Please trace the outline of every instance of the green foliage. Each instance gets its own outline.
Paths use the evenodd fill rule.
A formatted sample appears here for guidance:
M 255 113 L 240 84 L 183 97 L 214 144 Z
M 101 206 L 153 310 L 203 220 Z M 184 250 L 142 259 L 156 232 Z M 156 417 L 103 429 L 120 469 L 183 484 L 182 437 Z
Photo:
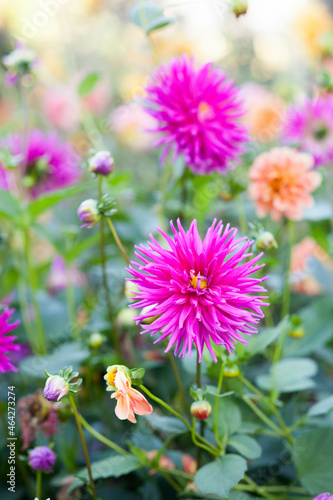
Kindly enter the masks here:
M 246 461 L 240 456 L 232 454 L 228 454 L 204 466 L 196 473 L 194 480 L 196 488 L 201 492 L 205 494 L 215 494 L 222 498 L 227 498 L 232 487 L 236 486 L 243 477 L 247 469 Z
M 253 438 L 245 434 L 236 434 L 231 437 L 228 442 L 228 445 L 235 449 L 237 452 L 246 458 L 253 459 L 257 458 L 261 456 L 262 450 L 260 446 L 257 441 Z
M 317 374 L 318 368 L 316 362 L 309 358 L 289 358 L 280 360 L 277 364 L 273 376 L 273 369 L 270 370 L 269 374 L 261 375 L 257 377 L 257 383 L 260 388 L 268 391 L 274 389 L 279 393 L 284 393 L 295 392 L 311 388 L 315 386 L 314 381 L 310 378 Z
M 136 25 L 144 30 L 148 36 L 152 31 L 158 30 L 171 24 L 175 21 L 175 19 L 166 17 L 164 16 L 163 11 L 160 6 L 152 2 L 146 1 L 140 1 L 132 6 L 130 13 L 130 17 L 132 22 Z
M 97 73 L 90 73 L 84 77 L 80 82 L 78 86 L 77 92 L 80 97 L 84 97 L 90 93 L 94 88 L 100 79 L 100 75 Z
M 332 452 L 333 446 L 333 428 L 322 428 L 312 430 L 301 434 L 296 438 L 292 452 L 293 459 L 297 470 L 298 475 L 302 484 L 313 496 L 326 491 L 333 492 L 333 456 Z

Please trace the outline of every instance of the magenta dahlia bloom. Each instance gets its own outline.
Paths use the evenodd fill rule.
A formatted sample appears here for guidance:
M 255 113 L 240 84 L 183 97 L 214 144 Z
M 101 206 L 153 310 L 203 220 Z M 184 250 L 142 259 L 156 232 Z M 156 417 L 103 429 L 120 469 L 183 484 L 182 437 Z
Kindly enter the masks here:
M 69 144 L 62 142 L 54 132 L 46 133 L 38 129 L 36 129 L 29 133 L 26 139 L 23 134 L 15 134 L 6 139 L 2 146 L 8 149 L 12 156 L 16 159 L 22 180 L 22 184 L 26 187 L 31 197 L 34 198 L 43 193 L 65 187 L 74 183 L 81 177 L 81 171 L 79 161 L 79 157 Z M 16 184 L 15 175 L 15 169 L 6 169 L 0 165 L 0 187 L 3 189 L 15 189 Z
M 283 137 L 286 142 L 297 147 L 302 151 L 310 153 L 314 158 L 316 166 L 325 165 L 333 161 L 333 96 L 324 96 L 324 95 L 315 100 L 307 99 L 301 106 L 293 107 L 289 110 L 285 119 L 285 126 L 283 132 Z
M 313 500 L 333 500 L 333 495 L 332 495 L 328 492 L 324 493 L 323 493 L 315 497 Z
M 28 462 L 30 466 L 35 470 L 41 471 L 45 473 L 49 473 L 54 472 L 52 468 L 54 465 L 56 460 L 56 456 L 54 452 L 50 448 L 46 446 L 38 446 L 34 448 L 29 452 Z
M 9 371 L 18 371 L 17 369 L 11 362 L 7 356 L 8 353 L 14 351 L 18 351 L 22 348 L 13 342 L 18 338 L 15 336 L 7 336 L 7 334 L 16 328 L 20 324 L 20 320 L 10 324 L 9 322 L 11 318 L 14 313 L 14 309 L 6 309 L 0 314 L 0 372 L 3 373 Z
M 147 94 L 144 104 L 146 111 L 158 122 L 154 131 L 160 135 L 155 146 L 163 146 L 162 162 L 172 149 L 175 158 L 182 153 L 186 164 L 195 174 L 206 174 L 216 171 L 223 172 L 233 168 L 233 163 L 239 162 L 239 155 L 243 152 L 247 136 L 246 128 L 238 119 L 245 113 L 238 89 L 224 72 L 211 63 L 197 69 L 194 64 L 193 60 L 183 57 L 171 60 L 167 65 L 163 65 L 157 69 L 145 90 Z
M 252 254 L 247 252 L 253 243 L 245 237 L 236 240 L 237 229 L 227 226 L 223 229 L 222 220 L 218 224 L 215 219 L 202 242 L 199 236 L 195 219 L 191 224 L 189 229 L 186 233 L 178 220 L 178 230 L 170 223 L 174 237 L 172 238 L 159 229 L 169 245 L 168 249 L 163 248 L 152 236 L 148 248 L 142 245 L 137 248 L 136 255 L 143 263 L 132 262 L 128 270 L 134 279 L 128 279 L 136 285 L 138 291 L 133 292 L 136 303 L 129 307 L 149 309 L 133 319 L 138 323 L 145 319 L 157 317 L 151 324 L 142 326 L 144 331 L 159 335 L 157 342 L 169 337 L 169 341 L 166 352 L 175 346 L 175 354 L 184 357 L 187 351 L 190 357 L 194 342 L 201 361 L 204 345 L 206 345 L 214 360 L 216 359 L 211 342 L 217 345 L 224 345 L 229 353 L 237 342 L 248 343 L 242 336 L 257 333 L 257 329 L 253 325 L 257 324 L 263 316 L 261 307 L 266 305 L 258 294 L 266 290 L 259 284 L 267 278 L 254 278 L 250 276 L 265 265 L 256 264 L 262 254 L 252 258 Z

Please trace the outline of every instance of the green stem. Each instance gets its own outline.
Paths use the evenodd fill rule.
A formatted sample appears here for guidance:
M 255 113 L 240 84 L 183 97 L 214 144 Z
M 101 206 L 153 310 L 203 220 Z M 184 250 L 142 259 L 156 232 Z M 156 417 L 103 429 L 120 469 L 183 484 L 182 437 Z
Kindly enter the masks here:
M 43 327 L 40 310 L 37 298 L 38 284 L 37 278 L 34 267 L 32 261 L 30 243 L 29 234 L 26 228 L 24 235 L 24 244 L 26 264 L 27 265 L 28 279 L 31 297 L 31 303 L 33 311 L 34 316 L 34 320 L 36 331 L 37 349 L 39 354 L 46 354 L 46 345 L 44 335 Z
M 70 323 L 70 327 L 72 336 L 75 341 L 78 337 L 78 329 L 76 317 L 75 294 L 73 275 L 72 268 L 70 264 L 66 262 L 67 271 L 66 288 L 66 299 L 68 315 Z
M 284 436 L 284 432 L 270 419 L 247 397 L 242 395 L 242 399 L 265 424 L 273 430 L 275 431 L 278 436 Z
M 20 306 L 20 310 L 24 327 L 27 335 L 30 346 L 34 353 L 38 351 L 35 340 L 33 327 L 31 323 L 30 315 L 29 310 L 29 305 L 26 294 L 25 283 L 23 282 L 21 277 L 19 277 L 18 282 L 18 289 L 17 287 L 18 294 L 18 298 Z
M 178 388 L 180 392 L 183 403 L 184 409 L 190 421 L 192 417 L 187 402 L 186 395 L 180 376 L 174 357 L 174 356 L 171 351 L 168 351 L 168 356 L 175 376 Z M 167 344 L 166 342 L 165 340 L 165 344 Z
M 191 432 L 193 437 L 193 427 L 190 426 L 184 417 L 175 410 L 165 402 L 153 394 L 143 385 L 137 386 L 144 392 L 153 400 L 162 406 L 168 411 L 183 422 L 187 429 Z M 208 448 L 209 446 L 210 453 L 214 455 L 219 456 L 220 454 L 219 450 L 215 447 L 208 441 L 200 435 L 194 432 L 194 436 L 196 440 L 200 439 Z
M 107 438 L 101 434 L 90 425 L 84 418 L 81 414 L 79 414 L 79 418 L 82 425 L 88 432 L 98 440 L 118 453 L 124 455 L 128 455 L 129 453 L 125 450 L 112 441 Z
M 122 254 L 127 264 L 130 264 L 130 260 L 127 255 L 125 250 L 121 242 L 114 226 L 110 218 L 108 217 L 106 217 L 106 219 L 109 225 L 111 231 L 118 246 L 118 247 Z
M 202 438 L 202 436 L 196 433 L 195 429 L 196 425 L 196 418 L 193 418 L 193 422 L 191 430 L 191 435 L 193 443 L 197 446 L 198 450 L 204 449 L 205 450 L 209 453 L 215 456 L 221 456 L 220 451 L 215 448 L 215 452 L 208 441 L 206 442 L 210 445 L 209 447 L 204 444 L 200 443 L 198 440 L 199 437 Z M 197 466 L 199 470 L 201 464 L 200 463 L 198 459 L 198 458 L 201 459 L 201 454 L 199 457 L 197 453 Z
M 282 302 L 281 319 L 283 319 L 288 313 L 289 315 L 291 290 L 290 281 L 290 273 L 291 255 L 292 249 L 295 239 L 295 226 L 293 221 L 287 220 L 288 228 L 288 254 L 287 267 L 285 275 L 285 283 Z
M 42 500 L 42 472 L 41 470 L 37 470 L 36 479 L 36 496 L 38 500 Z
M 108 315 L 110 324 L 110 330 L 113 344 L 119 356 L 121 357 L 121 355 L 119 339 L 115 330 L 115 319 L 113 313 L 112 303 L 108 284 L 106 268 L 106 253 L 105 249 L 106 245 L 105 240 L 105 232 L 104 228 L 105 216 L 101 214 L 100 225 L 99 223 L 100 233 L 100 252 L 102 275 L 102 280 L 106 301 L 108 311 Z M 99 202 L 101 202 L 102 196 L 102 184 L 103 178 L 99 175 L 98 184 Z
M 248 230 L 248 226 L 246 214 L 244 207 L 243 199 L 241 194 L 240 194 L 235 198 L 237 210 L 240 227 L 242 233 L 246 234 Z
M 214 417 L 214 425 L 213 429 L 216 441 L 219 447 L 222 448 L 222 445 L 218 435 L 218 417 L 219 401 L 220 397 L 217 397 L 216 400 L 215 404 Z M 219 395 L 222 391 L 223 377 L 224 363 L 221 362 L 220 374 L 219 375 L 217 390 L 217 394 Z
M 87 447 L 83 433 L 80 416 L 77 410 L 77 409 L 73 396 L 69 393 L 69 398 L 75 417 L 80 437 L 85 457 L 86 464 L 88 472 L 89 480 L 90 480 L 91 492 L 94 500 L 97 500 L 97 496 L 96 494 L 95 487 L 92 474 L 90 461 Z

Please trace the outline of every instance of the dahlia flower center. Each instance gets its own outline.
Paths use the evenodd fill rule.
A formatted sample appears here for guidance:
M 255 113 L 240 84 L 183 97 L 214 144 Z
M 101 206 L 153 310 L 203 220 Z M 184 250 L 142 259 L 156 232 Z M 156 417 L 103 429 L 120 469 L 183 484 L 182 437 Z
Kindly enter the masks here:
M 199 103 L 198 110 L 198 119 L 201 121 L 205 121 L 214 118 L 215 114 L 213 108 L 209 104 L 204 101 L 202 101 Z
M 327 127 L 323 124 L 318 124 L 314 129 L 314 137 L 318 140 L 320 141 L 325 139 L 328 133 L 328 131 Z
M 45 177 L 48 171 L 49 166 L 48 161 L 46 157 L 42 157 L 36 161 L 29 162 L 26 166 L 24 178 L 24 183 L 27 188 L 32 187 L 35 185 Z
M 200 273 L 199 272 L 196 276 L 194 273 L 194 271 L 191 271 L 190 277 L 191 275 L 191 281 L 190 283 L 193 288 L 197 290 L 201 290 L 206 289 L 208 285 L 208 281 L 206 277 L 200 275 Z
M 279 193 L 281 190 L 282 185 L 283 181 L 283 178 L 281 177 L 277 177 L 273 179 L 272 179 L 270 184 L 271 188 L 275 193 Z
M 107 380 L 110 386 L 115 386 L 115 378 L 117 373 L 117 369 L 116 369 L 107 373 Z

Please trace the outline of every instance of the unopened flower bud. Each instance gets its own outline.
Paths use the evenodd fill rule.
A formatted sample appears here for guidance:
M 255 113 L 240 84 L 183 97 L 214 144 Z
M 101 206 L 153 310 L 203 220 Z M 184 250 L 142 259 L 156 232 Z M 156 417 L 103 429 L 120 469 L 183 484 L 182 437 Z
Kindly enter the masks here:
M 59 401 L 68 394 L 70 387 L 68 382 L 63 378 L 58 375 L 50 376 L 46 381 L 44 389 L 43 394 L 46 399 L 50 401 Z
M 100 151 L 96 154 L 91 158 L 90 158 L 88 163 L 90 172 L 101 175 L 107 176 L 113 171 L 114 167 L 114 160 L 108 151 Z
M 212 411 L 212 408 L 209 402 L 204 400 L 200 400 L 202 401 L 197 401 L 192 403 L 191 408 L 191 414 L 196 418 L 199 420 L 206 420 L 210 415 Z
M 106 337 L 100 333 L 99 332 L 96 332 L 92 333 L 89 339 L 89 344 L 93 349 L 97 349 L 101 347 L 105 341 L 106 339 Z
M 46 446 L 38 446 L 31 450 L 29 454 L 28 460 L 29 464 L 33 469 L 37 471 L 41 471 L 45 473 L 49 473 L 54 472 L 52 468 L 56 460 L 56 456 L 54 452 L 50 448 Z
M 292 329 L 288 332 L 289 336 L 296 339 L 300 339 L 304 336 L 305 332 L 304 328 L 301 326 L 299 326 Z
M 86 227 L 90 228 L 94 226 L 100 219 L 100 214 L 98 208 L 98 201 L 91 199 L 89 199 L 82 202 L 78 208 L 77 213 L 80 219 L 84 224 L 80 227 Z
M 239 369 L 238 365 L 234 364 L 234 365 L 227 366 L 229 365 L 224 366 L 223 371 L 223 375 L 228 378 L 233 378 L 238 376 L 240 372 L 239 373 Z
M 248 0 L 234 0 L 232 3 L 231 7 L 231 11 L 234 13 L 237 18 L 242 15 L 244 15 L 247 13 L 248 5 Z
M 121 309 L 117 316 L 117 324 L 118 324 L 122 327 L 132 327 L 134 323 L 133 324 L 134 319 L 137 315 L 136 311 L 127 307 L 122 309 Z
M 269 250 L 278 248 L 278 245 L 272 233 L 271 233 L 267 231 L 263 231 L 258 237 L 256 241 L 256 245 L 259 251 L 267 251 Z
M 14 50 L 10 53 L 2 58 L 2 62 L 8 71 L 5 78 L 5 84 L 8 86 L 12 86 L 18 81 L 19 77 L 25 74 L 31 73 L 33 69 L 37 62 L 36 53 L 32 50 L 28 48 L 21 42 L 17 42 Z

